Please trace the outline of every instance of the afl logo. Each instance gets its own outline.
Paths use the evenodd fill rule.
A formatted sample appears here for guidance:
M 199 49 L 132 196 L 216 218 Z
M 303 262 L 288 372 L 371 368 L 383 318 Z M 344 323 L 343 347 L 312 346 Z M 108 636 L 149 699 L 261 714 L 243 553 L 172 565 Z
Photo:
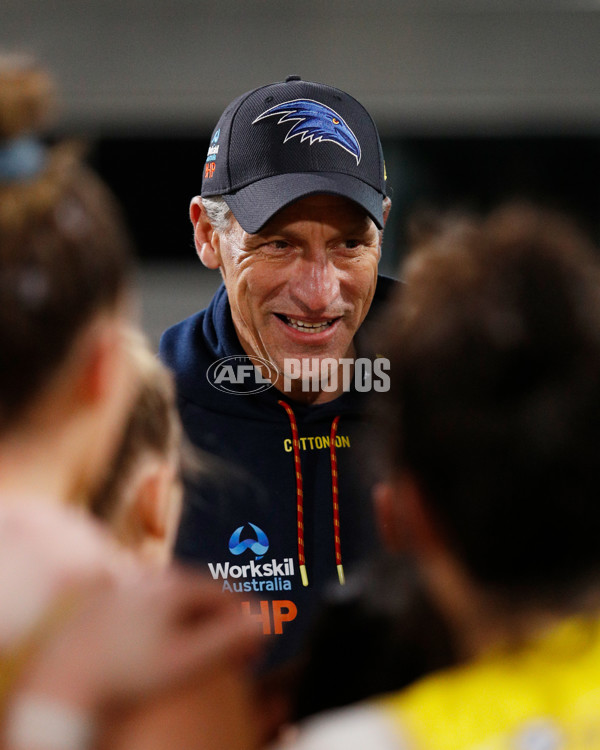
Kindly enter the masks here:
M 236 395 L 245 395 L 257 393 L 267 390 L 273 386 L 278 375 L 278 372 L 274 365 L 267 360 L 253 355 L 233 355 L 216 361 L 209 366 L 206 375 L 208 382 L 216 389 L 225 393 Z

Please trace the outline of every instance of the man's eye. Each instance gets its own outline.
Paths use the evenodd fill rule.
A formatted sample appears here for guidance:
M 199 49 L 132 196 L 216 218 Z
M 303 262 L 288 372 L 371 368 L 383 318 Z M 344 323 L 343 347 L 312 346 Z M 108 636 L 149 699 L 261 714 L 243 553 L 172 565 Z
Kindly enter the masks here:
M 348 239 L 343 243 L 345 248 L 348 249 L 354 249 L 360 246 L 361 245 L 361 241 L 357 239 Z
M 271 248 L 277 250 L 284 250 L 290 247 L 289 243 L 283 240 L 271 240 L 265 244 L 265 248 Z

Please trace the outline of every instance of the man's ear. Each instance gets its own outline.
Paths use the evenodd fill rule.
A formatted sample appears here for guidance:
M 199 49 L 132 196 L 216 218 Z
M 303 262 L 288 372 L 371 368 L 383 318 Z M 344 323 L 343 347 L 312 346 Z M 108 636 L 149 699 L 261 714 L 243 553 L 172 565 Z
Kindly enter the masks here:
M 197 254 L 203 265 L 210 269 L 218 269 L 220 266 L 219 237 L 208 218 L 200 196 L 197 196 L 192 199 L 190 206 L 190 216 L 194 229 L 194 240 Z
M 390 198 L 386 196 L 383 201 L 383 223 L 384 228 L 387 222 L 391 208 L 392 202 Z
M 383 243 L 384 229 L 386 225 L 389 215 L 391 207 L 391 199 L 387 196 L 383 199 L 382 214 L 383 222 L 383 226 L 381 230 L 379 230 L 379 259 L 381 259 L 381 255 Z

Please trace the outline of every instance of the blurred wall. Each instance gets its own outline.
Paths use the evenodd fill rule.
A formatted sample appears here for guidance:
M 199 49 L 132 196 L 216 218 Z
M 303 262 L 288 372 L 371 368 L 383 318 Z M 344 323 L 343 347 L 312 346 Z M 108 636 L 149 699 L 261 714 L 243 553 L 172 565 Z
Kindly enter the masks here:
M 372 113 L 381 131 L 394 208 L 385 234 L 382 270 L 393 275 L 406 240 L 408 224 L 415 211 L 459 206 L 483 210 L 500 198 L 524 196 L 569 209 L 600 238 L 598 174 L 600 170 L 600 0 L 215 0 L 0 0 L 0 50 L 32 52 L 57 75 L 62 96 L 55 135 L 82 135 L 91 144 L 91 162 L 113 188 L 124 207 L 138 247 L 144 321 L 154 340 L 164 327 L 204 305 L 219 280 L 218 274 L 204 272 L 195 256 L 188 216 L 189 199 L 198 192 L 211 129 L 227 102 L 246 90 L 293 74 L 339 86 L 356 96 Z
M 209 128 L 227 102 L 247 89 L 292 73 L 333 83 L 357 96 L 374 114 L 383 134 L 435 132 L 556 128 L 597 129 L 600 106 L 600 4 L 596 1 L 524 0 L 216 0 L 0 0 L 0 46 L 16 46 L 36 52 L 56 70 L 63 85 L 65 125 L 106 131 L 123 128 Z

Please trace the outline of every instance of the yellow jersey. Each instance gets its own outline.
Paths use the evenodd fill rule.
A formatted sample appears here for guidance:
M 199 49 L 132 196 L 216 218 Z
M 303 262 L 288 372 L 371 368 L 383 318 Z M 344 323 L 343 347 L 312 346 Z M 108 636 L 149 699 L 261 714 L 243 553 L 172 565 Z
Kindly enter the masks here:
M 375 705 L 398 731 L 399 745 L 404 748 L 404 742 L 412 750 L 600 750 L 600 619 L 573 618 L 566 621 L 539 639 L 519 649 L 498 651 L 474 663 L 443 671 L 425 678 L 410 688 L 377 700 Z

